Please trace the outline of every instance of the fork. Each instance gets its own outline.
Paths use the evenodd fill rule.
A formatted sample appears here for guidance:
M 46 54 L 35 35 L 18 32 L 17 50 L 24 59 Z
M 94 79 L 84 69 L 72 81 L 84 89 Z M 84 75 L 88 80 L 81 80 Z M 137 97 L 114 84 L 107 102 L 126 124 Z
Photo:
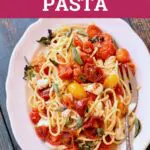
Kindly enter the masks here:
M 128 69 L 125 69 L 124 65 L 121 66 L 122 72 L 122 76 L 120 70 L 119 73 L 120 76 L 129 88 L 131 88 L 131 101 L 129 105 L 129 111 L 125 118 L 125 126 L 126 142 L 126 150 L 132 150 L 133 147 L 132 146 L 130 137 L 129 126 L 129 117 L 132 111 L 133 113 L 136 109 L 138 101 L 138 97 L 137 84 L 136 79 L 133 74 L 130 68 L 128 67 L 130 66 L 125 67 Z

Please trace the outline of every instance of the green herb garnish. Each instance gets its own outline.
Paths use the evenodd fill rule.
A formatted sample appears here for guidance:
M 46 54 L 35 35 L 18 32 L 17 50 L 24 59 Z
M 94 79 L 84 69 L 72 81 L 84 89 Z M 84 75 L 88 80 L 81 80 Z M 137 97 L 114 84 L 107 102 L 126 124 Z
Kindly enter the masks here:
M 72 51 L 73 57 L 76 62 L 81 65 L 83 64 L 83 62 L 78 52 L 74 46 L 72 49 Z
M 79 30 L 78 29 L 77 33 L 83 36 L 88 36 L 86 32 Z
M 55 61 L 51 59 L 49 59 L 53 64 L 54 66 L 58 67 L 59 64 Z
M 59 88 L 58 89 L 58 84 L 54 83 L 52 85 L 55 92 L 58 96 L 60 95 Z
M 72 33 L 72 29 L 71 27 L 67 33 L 66 31 L 66 36 L 69 37 L 70 37 L 70 36 Z
M 102 128 L 97 128 L 97 134 L 100 138 L 101 137 L 104 135 L 104 129 Z
M 142 127 L 141 124 L 140 120 L 136 118 L 135 121 L 135 132 L 134 137 L 136 138 L 140 132 Z
M 54 34 L 53 34 L 51 29 L 48 29 L 48 35 L 49 33 L 48 37 L 41 37 L 40 40 L 36 41 L 46 46 L 50 45 L 51 41 L 54 37 Z

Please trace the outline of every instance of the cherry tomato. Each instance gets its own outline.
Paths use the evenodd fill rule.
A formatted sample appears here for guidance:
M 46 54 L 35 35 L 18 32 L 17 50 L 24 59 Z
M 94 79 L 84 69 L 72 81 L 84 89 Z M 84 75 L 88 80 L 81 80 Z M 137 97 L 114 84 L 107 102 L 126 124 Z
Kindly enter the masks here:
M 94 47 L 92 43 L 90 41 L 86 41 L 83 45 L 83 50 L 85 53 L 90 54 L 94 51 Z
M 92 57 L 90 57 L 90 55 L 83 52 L 80 53 L 81 58 L 84 63 L 89 63 L 94 64 L 94 61 Z
M 87 93 L 87 97 L 91 100 L 94 101 L 95 100 L 97 96 L 94 94 L 90 92 L 85 92 Z
M 81 117 L 83 117 L 86 109 L 87 107 L 88 98 L 85 98 L 85 99 L 78 101 L 75 102 L 75 106 L 74 106 L 76 111 L 78 112 Z
M 125 49 L 118 49 L 116 53 L 116 57 L 118 61 L 122 63 L 126 63 L 130 61 L 131 60 L 130 57 L 129 52 Z
M 47 68 L 44 68 L 44 72 L 47 76 L 49 72 L 49 67 L 45 67 Z
M 40 139 L 41 139 L 45 141 L 48 135 L 49 131 L 49 130 L 48 126 L 40 126 L 35 128 L 36 132 L 36 133 Z
M 81 39 L 76 35 L 73 37 L 73 45 L 76 47 L 80 47 L 82 50 L 83 46 L 83 43 Z
M 63 105 L 64 104 L 66 107 L 70 108 L 73 108 L 74 106 L 74 105 L 73 101 L 69 95 L 63 95 L 63 97 L 61 101 Z
M 96 37 L 94 36 L 99 36 L 102 32 L 99 27 L 98 27 L 95 25 L 89 25 L 87 31 L 88 36 L 91 38 Z
M 110 147 L 110 145 L 106 145 L 102 142 L 100 145 L 98 150 L 111 150 Z
M 59 77 L 63 80 L 70 80 L 72 77 L 73 71 L 71 67 L 72 66 L 66 65 L 59 65 L 58 70 Z
M 97 59 L 101 58 L 101 59 L 105 60 L 111 56 L 115 55 L 116 53 L 116 49 L 113 43 L 109 42 L 105 42 L 101 45 L 103 46 L 97 51 L 96 56 Z
M 115 91 L 117 95 L 122 95 L 123 97 L 123 91 L 120 85 L 121 84 L 117 84 L 116 88 L 115 86 Z
M 32 110 L 30 113 L 30 118 L 32 122 L 32 123 L 37 124 L 41 118 L 39 114 L 38 110 Z
M 42 99 L 43 98 L 45 101 L 49 100 L 50 97 L 49 96 L 50 89 L 48 88 L 44 89 L 46 88 L 42 89 L 40 89 L 39 88 L 38 93 Z
M 101 68 L 95 66 L 94 64 L 86 63 L 84 67 L 84 74 L 89 81 L 94 82 L 103 82 L 104 78 L 104 74 Z

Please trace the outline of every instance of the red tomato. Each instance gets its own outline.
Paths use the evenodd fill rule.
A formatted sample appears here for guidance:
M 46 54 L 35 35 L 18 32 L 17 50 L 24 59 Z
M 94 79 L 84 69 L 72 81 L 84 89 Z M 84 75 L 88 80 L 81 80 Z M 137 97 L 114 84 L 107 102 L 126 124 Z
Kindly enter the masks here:
M 116 87 L 115 86 L 115 91 L 117 95 L 123 95 L 123 91 L 120 85 L 118 83 Z
M 84 67 L 84 74 L 89 81 L 94 82 L 103 82 L 104 78 L 104 74 L 101 68 L 95 66 L 94 64 L 86 63 Z
M 30 118 L 32 122 L 32 123 L 37 124 L 41 118 L 39 114 L 38 110 L 32 110 L 30 113 Z
M 73 72 L 72 68 L 68 65 L 59 65 L 58 70 L 59 77 L 63 80 L 70 80 L 72 77 Z
M 89 63 L 94 64 L 94 61 L 92 57 L 89 57 L 91 56 L 83 52 L 80 53 L 81 58 L 84 63 Z
M 73 45 L 76 47 L 80 47 L 82 50 L 83 46 L 83 43 L 81 39 L 76 35 L 73 37 Z
M 37 73 L 39 73 L 41 68 L 41 66 L 37 65 L 35 65 L 34 68 Z
M 98 27 L 95 25 L 89 25 L 87 31 L 88 36 L 91 38 L 96 37 L 94 36 L 99 36 L 102 32 L 99 27 Z
M 64 104 L 66 107 L 70 108 L 73 108 L 74 106 L 74 105 L 73 101 L 69 95 L 63 95 L 63 97 L 61 101 L 63 105 Z
M 106 145 L 102 142 L 100 145 L 98 150 L 111 150 L 110 147 L 110 145 Z
M 118 49 L 116 53 L 116 57 L 118 61 L 122 63 L 126 63 L 130 61 L 131 60 L 130 57 L 129 52 L 125 49 Z
M 50 135 L 50 133 L 49 133 L 46 139 L 46 141 L 52 145 L 57 145 L 55 146 L 59 145 L 63 144 L 62 143 L 60 139 L 61 139 L 61 135 L 55 136 Z
M 87 97 L 91 100 L 94 101 L 95 100 L 97 96 L 94 94 L 90 92 L 85 92 L 87 93 Z
M 103 46 L 97 51 L 96 56 L 97 59 L 101 58 L 101 59 L 105 60 L 111 56 L 115 55 L 116 53 L 116 49 L 113 43 L 109 42 L 105 42 L 101 45 Z
M 92 43 L 90 41 L 86 41 L 83 45 L 83 50 L 85 53 L 90 54 L 94 51 L 94 47 Z
M 61 139 L 59 140 L 61 140 L 63 144 L 67 146 L 67 145 L 70 146 L 71 146 L 73 138 L 73 137 L 70 133 L 66 132 L 63 132 L 61 136 Z
M 49 131 L 49 130 L 48 126 L 39 126 L 41 127 L 36 127 L 35 130 L 36 130 L 36 134 L 37 134 L 39 138 L 45 141 L 48 135 Z
M 49 100 L 50 96 L 49 98 L 49 93 L 50 89 L 48 88 L 44 89 L 46 88 L 38 90 L 38 93 L 42 99 L 43 98 L 45 101 Z
M 78 101 L 75 102 L 74 106 L 76 111 L 78 112 L 81 117 L 83 117 L 87 107 L 88 98 L 85 98 L 85 99 Z
M 49 72 L 49 67 L 46 67 L 44 70 L 44 72 L 47 76 Z

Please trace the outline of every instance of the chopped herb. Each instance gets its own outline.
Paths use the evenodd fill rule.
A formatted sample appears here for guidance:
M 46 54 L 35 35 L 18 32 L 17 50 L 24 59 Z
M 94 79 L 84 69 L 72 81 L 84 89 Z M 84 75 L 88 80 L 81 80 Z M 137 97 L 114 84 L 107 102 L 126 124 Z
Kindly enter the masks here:
M 136 138 L 140 132 L 142 127 L 141 124 L 140 120 L 136 118 L 135 121 L 135 132 L 134 137 Z
M 88 40 L 91 41 L 93 43 L 99 42 L 100 40 L 101 39 L 97 36 L 96 36 L 91 39 Z
M 53 83 L 52 85 L 54 90 L 58 96 L 60 95 L 58 87 L 58 84 Z
M 80 80 L 84 83 L 87 81 L 86 77 L 82 75 L 79 75 L 79 80 Z
M 77 33 L 83 36 L 88 36 L 86 32 L 78 30 Z
M 58 67 L 59 64 L 55 61 L 51 59 L 49 59 L 53 64 L 54 66 Z
M 101 137 L 104 135 L 104 129 L 102 128 L 97 128 L 97 134 L 100 138 Z
M 77 129 L 81 127 L 83 123 L 83 120 L 79 117 L 77 120 L 77 121 L 75 129 Z
M 35 74 L 34 67 L 30 65 L 26 65 L 24 69 L 24 75 L 23 79 L 26 80 L 31 80 L 32 78 L 33 76 L 34 78 Z
M 82 60 L 78 52 L 74 46 L 72 49 L 72 51 L 73 57 L 76 62 L 81 65 L 83 64 Z
M 66 36 L 69 37 L 70 37 L 70 36 L 72 33 L 72 29 L 71 27 L 67 33 L 66 31 Z
M 51 29 L 48 29 L 48 37 L 41 37 L 41 39 L 36 42 L 38 42 L 46 46 L 49 45 L 50 45 L 51 41 L 52 40 L 54 36 Z

